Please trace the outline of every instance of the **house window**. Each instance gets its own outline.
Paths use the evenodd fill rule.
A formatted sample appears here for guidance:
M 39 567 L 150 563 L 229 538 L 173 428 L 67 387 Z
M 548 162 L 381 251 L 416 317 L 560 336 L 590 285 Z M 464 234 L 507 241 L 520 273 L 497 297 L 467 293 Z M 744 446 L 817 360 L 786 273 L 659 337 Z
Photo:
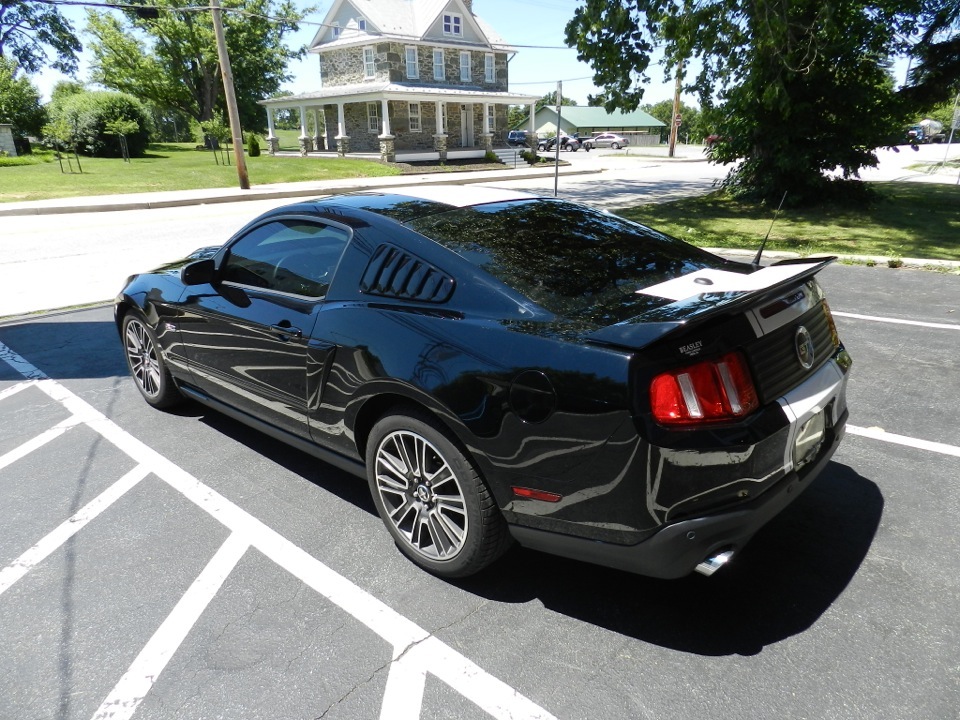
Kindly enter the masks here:
M 441 107 L 441 125 L 438 129 L 438 133 L 441 132 L 445 132 L 448 126 L 447 117 L 447 104 L 442 102 Z
M 421 120 L 420 105 L 419 103 L 411 102 L 408 109 L 409 117 L 409 128 L 410 132 L 421 132 Z
M 335 39 L 339 38 L 342 30 L 338 22 L 334 22 L 332 26 L 332 30 L 333 38 Z
M 406 60 L 406 74 L 408 79 L 419 79 L 419 68 L 417 47 L 409 46 L 405 48 Z
M 469 51 L 460 52 L 460 80 L 463 82 L 469 82 L 471 79 L 471 59 Z
M 374 79 L 376 68 L 374 50 L 372 47 L 363 48 L 364 79 Z
M 367 102 L 368 127 L 368 131 L 372 133 L 380 133 L 380 105 L 376 102 Z
M 485 55 L 485 60 L 484 64 L 485 68 L 485 81 L 488 83 L 495 83 L 495 73 L 494 54 L 489 53 Z
M 446 35 L 458 37 L 462 37 L 462 17 L 457 14 L 443 14 L 443 34 Z
M 357 17 L 356 20 L 357 26 L 359 31 L 366 31 L 367 25 L 365 18 L 361 17 Z
M 487 106 L 488 132 L 495 132 L 495 105 L 491 104 Z
M 434 80 L 441 81 L 445 80 L 445 70 L 444 53 L 443 49 L 433 49 L 433 74 Z

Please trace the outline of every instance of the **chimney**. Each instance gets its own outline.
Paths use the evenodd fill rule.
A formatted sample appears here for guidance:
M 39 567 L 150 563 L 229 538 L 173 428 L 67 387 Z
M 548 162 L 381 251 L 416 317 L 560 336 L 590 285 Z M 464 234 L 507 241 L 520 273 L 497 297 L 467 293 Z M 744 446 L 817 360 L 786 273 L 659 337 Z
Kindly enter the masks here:
M 473 0 L 462 0 L 462 2 L 466 9 L 471 15 L 473 14 L 473 10 L 472 6 Z

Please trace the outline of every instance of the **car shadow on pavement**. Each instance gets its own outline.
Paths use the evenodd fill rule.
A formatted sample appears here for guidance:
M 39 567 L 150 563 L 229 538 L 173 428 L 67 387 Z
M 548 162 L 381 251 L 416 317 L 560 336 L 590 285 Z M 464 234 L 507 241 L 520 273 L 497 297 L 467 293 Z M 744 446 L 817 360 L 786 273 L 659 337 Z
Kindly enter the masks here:
M 694 574 L 678 580 L 659 580 L 580 563 L 517 548 L 480 575 L 457 583 L 463 589 L 496 602 L 526 602 L 538 600 L 551 610 L 639 640 L 675 650 L 709 656 L 751 655 L 810 628 L 841 594 L 859 569 L 877 530 L 885 503 L 877 485 L 847 466 L 832 462 L 796 501 L 760 531 L 730 564 L 709 578 Z
M 99 308 L 43 318 L 0 325 L 0 341 L 47 375 L 59 379 L 104 378 L 129 375 L 123 351 L 110 308 Z M 3 363 L 0 371 L 14 379 L 15 374 Z

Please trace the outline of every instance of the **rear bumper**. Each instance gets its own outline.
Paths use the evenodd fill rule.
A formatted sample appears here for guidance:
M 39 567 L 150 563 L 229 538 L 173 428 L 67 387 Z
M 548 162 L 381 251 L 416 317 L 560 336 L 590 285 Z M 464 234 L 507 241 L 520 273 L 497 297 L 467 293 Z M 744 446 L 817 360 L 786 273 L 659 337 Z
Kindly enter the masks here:
M 843 437 L 848 414 L 845 410 L 830 429 L 817 458 L 798 471 L 792 471 L 757 498 L 728 511 L 680 521 L 666 526 L 644 541 L 634 545 L 617 545 L 520 526 L 510 526 L 511 533 L 521 546 L 573 559 L 658 578 L 671 579 L 682 577 L 692 572 L 701 561 L 725 550 L 739 550 L 762 527 L 791 503 L 823 469 L 830 460 Z

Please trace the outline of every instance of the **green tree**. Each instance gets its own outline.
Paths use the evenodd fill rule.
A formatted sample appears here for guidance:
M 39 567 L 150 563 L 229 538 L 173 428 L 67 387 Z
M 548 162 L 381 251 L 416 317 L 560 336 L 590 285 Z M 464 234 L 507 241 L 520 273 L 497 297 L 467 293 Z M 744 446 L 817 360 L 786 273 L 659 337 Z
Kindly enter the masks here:
M 11 124 L 14 135 L 19 138 L 31 133 L 39 135 L 46 118 L 46 113 L 40 102 L 40 94 L 27 77 L 18 73 L 18 64 L 14 59 L 0 58 L 0 122 Z
M 953 100 L 960 89 L 960 0 L 930 0 L 924 5 L 921 23 L 922 33 L 918 41 L 912 46 L 911 53 L 915 63 L 908 77 L 908 85 L 902 91 L 914 109 L 920 110 L 933 104 Z
M 536 109 L 538 110 L 544 106 L 555 107 L 557 103 L 557 94 L 555 90 L 542 96 L 536 103 Z M 578 104 L 576 100 L 561 94 L 561 106 L 577 106 Z
M 21 0 L 0 0 L 0 58 L 15 58 L 26 73 L 33 74 L 39 72 L 48 66 L 71 75 L 76 72 L 78 61 L 77 56 L 82 47 L 69 21 L 64 18 L 55 5 Z M 48 49 L 53 51 L 54 60 L 49 62 Z
M 132 94 L 161 108 L 183 112 L 201 123 L 210 120 L 217 109 L 225 113 L 222 79 L 210 12 L 205 9 L 180 9 L 173 0 L 156 0 L 159 10 L 156 18 L 142 17 L 145 13 L 129 8 L 116 15 L 89 11 L 87 30 L 93 38 L 90 47 L 92 52 L 91 79 L 107 87 Z M 306 49 L 289 50 L 282 39 L 298 29 L 298 23 L 311 8 L 298 11 L 290 0 L 223 0 L 223 20 L 242 127 L 261 130 L 266 124 L 266 113 L 256 102 L 275 94 L 282 83 L 290 79 L 287 69 L 288 62 L 303 55 Z
M 88 155 L 104 157 L 119 157 L 123 150 L 113 136 L 118 126 L 129 131 L 125 133 L 127 149 L 130 156 L 141 157 L 145 153 L 152 129 L 149 112 L 137 98 L 129 94 L 106 91 L 94 91 L 69 95 L 57 104 L 51 103 L 50 114 L 52 127 L 60 128 L 64 126 L 70 128 L 73 139 L 81 152 Z
M 716 132 L 725 139 L 714 146 L 713 161 L 734 164 L 726 182 L 731 190 L 778 202 L 785 190 L 794 204 L 822 197 L 829 184 L 826 173 L 837 169 L 843 178 L 853 178 L 861 167 L 876 165 L 875 148 L 889 141 L 891 130 L 903 122 L 905 108 L 894 92 L 887 59 L 904 48 L 904 39 L 916 26 L 921 0 L 749 0 L 671 0 L 587 0 L 567 26 L 567 40 L 594 69 L 594 82 L 602 87 L 606 108 L 635 109 L 642 97 L 655 46 L 662 46 L 664 68 L 671 75 L 679 70 L 685 89 L 695 91 L 701 106 L 717 122 Z M 699 73 L 688 80 L 683 70 L 691 58 L 698 59 Z
M 685 142 L 696 143 L 702 142 L 706 136 L 710 135 L 711 131 L 704 118 L 704 114 L 698 109 L 681 102 L 679 109 L 682 119 L 679 135 Z M 674 120 L 673 105 L 673 100 L 664 100 L 654 104 L 644 105 L 640 108 L 667 126 L 661 129 L 661 141 L 667 141 Z

